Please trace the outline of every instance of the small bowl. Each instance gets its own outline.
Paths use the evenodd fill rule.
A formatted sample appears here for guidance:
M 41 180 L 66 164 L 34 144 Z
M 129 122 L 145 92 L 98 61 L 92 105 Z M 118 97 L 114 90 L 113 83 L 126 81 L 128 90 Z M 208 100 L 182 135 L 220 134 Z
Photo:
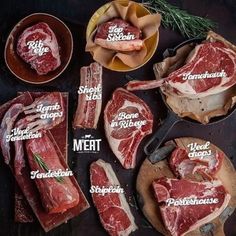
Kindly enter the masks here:
M 19 22 L 15 26 L 8 37 L 5 47 L 4 55 L 6 64 L 9 69 L 16 77 L 25 82 L 33 84 L 43 84 L 53 80 L 59 76 L 66 68 L 71 60 L 73 49 L 73 40 L 72 35 L 68 27 L 59 19 L 54 16 L 44 13 L 34 13 L 24 18 Z M 56 70 L 52 71 L 45 75 L 38 75 L 36 71 L 18 55 L 16 49 L 17 41 L 20 35 L 26 28 L 30 27 L 40 22 L 46 22 L 52 30 L 56 36 L 58 43 L 60 52 L 61 64 Z
M 145 64 L 151 59 L 155 52 L 157 48 L 159 39 L 159 35 L 158 30 L 153 36 L 149 38 L 146 44 L 148 53 L 147 54 L 142 63 L 136 67 L 132 68 L 126 65 L 122 62 L 121 61 L 113 64 L 114 65 L 109 66 L 103 65 L 105 67 L 111 70 L 121 72 L 125 72 L 132 71 L 141 67 Z M 113 2 L 109 2 L 101 7 L 94 13 L 89 22 L 87 27 L 86 34 L 86 40 L 88 40 L 88 39 L 96 27 L 97 27 L 97 23 L 102 15 L 105 13 L 112 3 Z M 141 4 L 137 3 L 137 8 L 136 6 L 137 15 L 140 17 L 151 14 L 151 12 Z M 128 1 L 124 0 L 120 0 L 120 4 L 122 5 L 126 5 Z

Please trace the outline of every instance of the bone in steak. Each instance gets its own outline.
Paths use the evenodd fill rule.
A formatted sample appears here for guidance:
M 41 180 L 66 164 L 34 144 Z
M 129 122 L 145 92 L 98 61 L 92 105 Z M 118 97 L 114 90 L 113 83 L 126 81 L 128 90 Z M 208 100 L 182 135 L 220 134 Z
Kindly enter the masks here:
M 56 37 L 54 33 L 46 23 L 40 22 L 24 30 L 24 31 L 20 36 L 17 43 L 17 52 L 20 57 L 26 62 L 30 64 L 32 68 L 36 70 L 39 75 L 43 75 L 53 71 L 60 66 L 61 62 L 59 52 L 59 48 L 58 43 Z M 43 50 L 41 54 L 40 50 Z
M 79 93 L 78 98 L 78 103 L 76 111 L 74 118 L 73 127 L 85 128 L 89 128 L 96 129 L 99 117 L 101 112 L 102 100 L 102 66 L 97 63 L 92 63 L 91 65 L 86 67 L 82 67 L 80 71 L 80 86 L 78 92 Z
M 54 177 L 46 178 L 35 178 L 36 185 L 39 191 L 42 203 L 46 211 L 50 213 L 62 213 L 67 210 L 74 207 L 79 203 L 80 197 L 78 192 L 71 180 L 69 176 L 64 176 L 59 178 Z M 53 144 L 45 133 L 42 138 L 27 140 L 26 145 L 29 163 L 31 171 L 37 171 L 40 173 L 46 173 L 50 170 L 51 171 L 56 171 L 60 170 L 65 171 L 65 169 L 60 160 L 55 149 Z
M 218 180 L 203 182 L 196 182 L 184 179 L 178 179 L 164 178 L 165 177 L 158 179 L 153 182 L 153 187 L 157 201 L 160 205 L 160 209 L 163 221 L 166 227 L 172 236 L 182 236 L 204 224 L 209 222 L 221 214 L 222 212 L 227 206 L 231 197 L 226 191 L 222 183 Z M 203 204 L 204 200 L 212 199 L 210 198 L 217 199 L 214 204 L 210 201 L 211 204 Z M 197 204 L 194 205 L 194 201 L 198 200 L 197 201 L 203 201 Z M 190 201 L 186 203 L 189 199 L 193 199 L 192 202 Z M 175 203 L 172 201 L 179 201 Z M 182 204 L 180 201 L 182 199 Z
M 105 129 L 106 136 L 110 146 L 113 152 L 116 156 L 125 169 L 135 168 L 135 163 L 137 150 L 140 143 L 144 137 L 152 132 L 153 120 L 153 116 L 148 106 L 139 98 L 133 94 L 122 88 L 117 88 L 113 94 L 112 99 L 108 102 L 104 111 Z
M 103 23 L 102 24 L 98 26 L 97 32 L 95 38 L 95 43 L 101 46 L 101 47 L 111 49 L 117 51 L 133 51 L 142 49 L 143 45 L 143 40 L 141 40 L 142 34 L 142 32 L 136 27 L 132 26 L 127 22 L 121 19 L 116 19 Z M 118 32 L 115 30 L 118 30 L 122 32 Z
M 188 153 L 185 149 L 177 148 L 172 152 L 169 162 L 169 164 L 172 170 L 175 175 L 183 178 L 189 175 L 193 175 L 196 173 L 203 175 L 203 177 L 210 178 L 216 174 L 220 169 L 223 161 L 224 155 L 221 151 L 216 151 L 215 155 L 214 153 L 208 156 L 202 156 L 191 158 L 190 158 Z
M 100 193 L 93 192 L 92 195 L 93 201 L 97 209 L 101 222 L 108 233 L 112 236 L 126 236 L 137 229 L 137 227 L 134 221 L 134 218 L 130 210 L 130 208 L 125 198 L 124 193 L 106 193 L 103 197 L 101 193 Z M 90 167 L 90 178 L 92 186 L 97 186 L 101 188 L 104 187 L 106 188 L 120 186 L 120 184 L 110 164 L 107 163 L 100 159 L 100 160 L 92 163 Z
M 19 103 L 15 103 L 17 104 L 14 104 L 8 109 L 3 118 L 1 124 L 0 135 L 0 139 L 1 147 L 4 158 L 5 163 L 8 164 L 9 164 L 11 158 L 10 157 L 10 141 L 7 141 L 7 136 L 13 134 L 11 133 L 15 122 L 20 113 L 23 112 L 23 104 Z
M 199 97 L 203 97 L 214 94 L 220 93 L 234 85 L 235 85 L 236 81 L 235 67 L 236 61 L 236 52 L 234 51 L 222 42 L 204 42 L 195 47 L 194 51 L 190 53 L 189 58 L 187 58 L 185 65 L 177 70 L 169 74 L 166 78 L 158 80 L 152 81 L 132 81 L 128 83 L 127 88 L 129 91 L 136 90 L 149 89 L 162 86 L 162 88 L 167 90 L 170 93 L 176 96 L 195 98 Z

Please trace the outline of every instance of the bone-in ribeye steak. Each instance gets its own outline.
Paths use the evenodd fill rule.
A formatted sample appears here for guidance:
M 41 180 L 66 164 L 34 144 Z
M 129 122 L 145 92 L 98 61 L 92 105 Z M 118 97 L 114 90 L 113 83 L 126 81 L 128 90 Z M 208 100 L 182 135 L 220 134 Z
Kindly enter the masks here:
M 226 208 L 228 204 L 230 199 L 230 195 L 226 191 L 222 183 L 218 180 L 203 182 L 196 182 L 184 179 L 177 179 L 165 178 L 163 177 L 153 182 L 153 189 L 154 189 L 156 198 L 160 206 L 161 215 L 165 225 L 168 230 L 172 236 L 182 236 L 204 224 L 209 222 L 218 216 Z M 203 201 L 210 198 L 217 199 L 218 202 L 207 204 L 199 203 L 195 205 L 192 202 L 190 205 L 186 205 L 186 203 L 174 202 L 171 203 L 170 199 L 174 200 L 195 199 Z
M 105 128 L 106 137 L 113 152 L 119 160 L 123 167 L 127 169 L 134 168 L 135 164 L 137 149 L 140 143 L 144 137 L 152 132 L 153 120 L 153 116 L 148 106 L 139 98 L 133 94 L 122 88 L 117 88 L 113 94 L 112 99 L 107 104 L 104 112 Z M 126 118 L 130 116 L 134 116 L 131 118 Z
M 17 52 L 20 57 L 26 62 L 30 64 L 32 68 L 36 70 L 39 75 L 43 75 L 58 68 L 61 64 L 58 42 L 54 33 L 46 23 L 41 22 L 24 30 L 20 36 L 17 43 Z M 41 49 L 44 48 L 45 52 L 41 55 L 38 50 L 41 45 Z
M 137 229 L 137 227 L 134 221 L 134 218 L 130 210 L 130 208 L 125 198 L 124 193 L 106 193 L 103 197 L 101 193 L 92 193 L 93 201 L 97 209 L 101 222 L 108 233 L 112 236 L 126 236 Z M 92 186 L 97 186 L 101 188 L 104 187 L 106 188 L 120 186 L 120 184 L 110 164 L 107 163 L 100 159 L 100 160 L 92 163 L 90 167 L 90 178 Z
M 91 128 L 96 129 L 98 121 L 100 116 L 102 103 L 102 66 L 97 63 L 93 63 L 89 66 L 85 66 L 81 68 L 80 73 L 80 86 L 79 90 L 83 89 L 78 96 L 78 102 L 76 112 L 74 118 L 73 127 L 86 128 Z M 94 92 L 89 93 L 90 90 Z
M 235 71 L 236 59 L 236 52 L 231 49 L 226 45 L 222 42 L 205 42 L 195 47 L 195 48 L 187 60 L 185 65 L 177 70 L 171 73 L 165 78 L 160 80 L 150 81 L 132 81 L 128 83 L 127 89 L 131 91 L 132 90 L 136 90 L 149 89 L 162 86 L 164 88 L 172 94 L 177 96 L 194 98 L 198 97 L 202 97 L 222 92 L 232 86 L 236 83 L 236 75 Z M 220 73 L 215 75 L 214 73 Z
M 110 49 L 117 51 L 129 51 L 140 50 L 143 46 L 143 40 L 141 40 L 142 34 L 142 32 L 138 28 L 133 26 L 129 23 L 121 19 L 113 19 L 113 20 L 103 23 L 102 24 L 98 26 L 97 32 L 95 38 L 95 43 L 101 46 L 102 47 Z M 118 40 L 112 40 L 114 39 L 114 35 L 119 35 L 121 34 L 127 36 L 126 40 L 122 39 Z M 114 29 L 111 31 L 115 31 L 115 28 L 120 30 L 121 28 L 122 32 L 118 33 L 114 32 L 110 33 L 111 29 Z M 133 37 L 132 39 L 128 40 L 127 39 L 131 34 Z M 109 33 L 111 37 L 111 40 L 109 40 Z

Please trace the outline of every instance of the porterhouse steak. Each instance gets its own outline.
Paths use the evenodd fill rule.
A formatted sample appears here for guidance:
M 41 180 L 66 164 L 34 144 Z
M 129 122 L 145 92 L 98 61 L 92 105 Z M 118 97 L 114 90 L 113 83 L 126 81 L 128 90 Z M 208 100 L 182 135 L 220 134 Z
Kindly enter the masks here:
M 124 193 L 113 192 L 104 194 L 94 192 L 92 195 L 93 201 L 98 212 L 101 222 L 108 233 L 112 236 L 126 236 L 137 229 L 137 227 L 134 221 L 134 218 L 130 210 L 130 208 L 125 198 Z M 90 167 L 90 175 L 91 185 L 94 186 L 109 188 L 111 187 L 121 186 L 110 164 L 107 163 L 100 159 L 97 161 L 92 163 Z
M 37 74 L 42 75 L 46 74 L 58 68 L 61 64 L 58 42 L 56 37 L 54 33 L 46 23 L 40 22 L 24 30 L 20 36 L 17 43 L 17 53 L 25 62 L 30 64 L 32 68 L 36 70 Z
M 236 52 L 224 43 L 219 41 L 215 42 L 211 42 L 205 41 L 195 47 L 186 60 L 185 65 L 171 73 L 166 77 L 162 79 L 151 81 L 132 81 L 128 83 L 127 89 L 129 90 L 150 89 L 160 87 L 168 91 L 168 93 L 176 96 L 193 98 L 202 97 L 222 92 L 236 84 L 235 63 L 236 65 Z
M 188 232 L 192 231 L 196 229 L 200 226 L 204 224 L 209 222 L 218 216 L 226 208 L 228 204 L 230 199 L 230 195 L 226 191 L 222 183 L 218 180 L 203 182 L 196 182 L 184 179 L 175 179 L 167 178 L 163 177 L 153 182 L 153 187 L 157 201 L 159 204 L 162 218 L 166 227 L 172 236 L 180 236 L 184 235 Z
M 114 92 L 111 100 L 107 104 L 104 111 L 105 129 L 106 136 L 110 146 L 113 152 L 116 156 L 125 169 L 135 168 L 135 162 L 137 150 L 140 143 L 144 137 L 152 132 L 153 120 L 153 116 L 148 106 L 139 98 L 135 95 L 122 88 L 117 88 Z
M 97 32 L 95 38 L 95 43 L 99 45 L 104 48 L 111 49 L 117 51 L 131 51 L 138 50 L 142 49 L 143 45 L 142 34 L 141 30 L 136 27 L 133 26 L 129 23 L 121 19 L 117 18 L 104 23 L 98 26 Z

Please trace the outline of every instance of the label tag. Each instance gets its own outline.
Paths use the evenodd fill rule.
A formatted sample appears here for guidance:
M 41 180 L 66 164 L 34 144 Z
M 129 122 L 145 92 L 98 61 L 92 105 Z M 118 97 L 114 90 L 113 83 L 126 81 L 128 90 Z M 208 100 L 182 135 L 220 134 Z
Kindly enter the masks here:
M 41 104 L 36 107 L 36 112 L 41 113 L 40 118 L 43 119 L 50 119 L 54 120 L 59 117 L 62 117 L 64 112 L 60 111 L 61 107 L 62 106 L 57 103 L 56 103 L 52 105 L 45 105 Z
M 29 128 L 23 129 L 15 128 L 13 129 L 12 129 L 10 134 L 6 135 L 6 142 L 24 140 L 40 138 L 42 137 L 42 133 L 38 131 L 34 133 L 30 131 L 29 132 Z
M 171 198 L 167 199 L 166 202 L 167 206 L 172 206 L 170 205 L 177 206 L 183 206 L 200 205 L 206 205 L 215 204 L 219 203 L 219 199 L 217 198 L 208 198 L 202 199 L 204 198 L 199 199 L 196 197 L 192 198 L 181 198 L 177 199 Z
M 208 141 L 204 144 L 199 144 L 195 142 L 193 143 L 188 144 L 187 146 L 189 149 L 188 158 L 189 156 L 190 160 L 199 159 L 203 159 L 213 155 L 212 150 L 210 150 L 210 142 Z
M 139 118 L 139 113 L 131 113 L 131 114 L 124 112 L 120 112 L 118 115 L 118 116 L 117 120 L 112 120 L 111 125 L 112 128 L 117 127 L 121 128 L 125 128 L 136 127 L 140 129 L 141 127 L 147 123 L 147 121 L 145 120 L 138 120 Z
M 227 75 L 225 71 L 223 69 L 221 72 L 217 72 L 209 73 L 207 70 L 205 73 L 199 74 L 191 74 L 191 72 L 187 73 L 185 73 L 183 74 L 183 78 L 182 78 L 184 81 L 189 80 L 193 80 L 208 79 L 223 78 L 227 78 Z
M 73 151 L 80 153 L 97 153 L 99 152 L 101 147 L 101 143 L 102 139 L 96 139 L 91 135 L 85 135 L 78 139 L 73 139 Z
M 41 56 L 46 53 L 49 52 L 50 48 L 49 50 L 49 47 L 45 47 L 43 41 L 41 40 L 37 40 L 35 41 L 28 41 L 26 45 L 27 45 L 29 50 L 32 49 L 33 53 L 36 55 Z
M 118 186 L 112 186 L 108 187 L 102 186 L 104 187 L 94 186 L 92 185 L 90 189 L 90 193 L 97 193 L 102 195 L 103 197 L 105 194 L 112 193 L 119 193 L 123 194 L 124 193 L 124 189 L 117 185 Z
M 99 100 L 103 99 L 102 98 L 102 88 L 101 84 L 99 84 L 95 87 L 92 87 L 88 88 L 88 86 L 81 86 L 79 87 L 78 92 L 79 95 L 84 94 L 86 95 L 86 101 Z
M 108 35 L 106 40 L 109 41 L 113 42 L 116 41 L 128 41 L 133 40 L 135 39 L 135 35 L 129 32 L 126 34 L 124 34 L 124 28 L 122 27 L 120 27 L 116 25 L 112 26 L 111 25 L 108 29 Z

